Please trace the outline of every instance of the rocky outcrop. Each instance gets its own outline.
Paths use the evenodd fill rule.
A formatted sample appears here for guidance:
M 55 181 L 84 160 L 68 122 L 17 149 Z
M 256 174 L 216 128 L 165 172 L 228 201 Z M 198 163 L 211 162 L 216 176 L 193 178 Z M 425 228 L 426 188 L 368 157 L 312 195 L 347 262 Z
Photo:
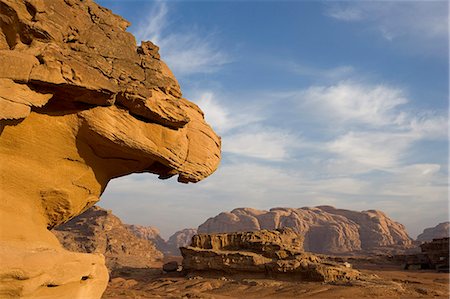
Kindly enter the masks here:
M 197 234 L 197 229 L 188 228 L 180 231 L 178 231 L 171 236 L 167 241 L 166 254 L 169 255 L 179 256 L 181 254 L 179 248 L 189 246 L 191 242 L 193 236 Z
M 302 246 L 303 238 L 292 229 L 287 228 L 270 231 L 264 230 L 252 232 L 245 232 L 214 234 L 201 234 L 193 236 L 191 246 L 181 248 L 183 259 L 183 270 L 190 272 L 220 272 L 230 274 L 245 273 L 246 277 L 253 274 L 261 274 L 272 277 L 283 277 L 296 278 L 307 281 L 320 281 L 327 282 L 356 279 L 360 276 L 359 272 L 339 264 L 324 260 L 312 254 L 303 252 Z
M 198 234 L 193 236 L 190 247 L 220 251 L 245 251 L 258 253 L 268 258 L 282 258 L 291 257 L 303 251 L 303 237 L 290 228 L 283 228 L 276 230 L 263 230 L 252 232 L 243 232 L 216 234 Z
M 73 253 L 64 250 L 49 229 L 65 222 L 96 204 L 110 179 L 136 172 L 156 173 L 162 180 L 177 175 L 180 182 L 197 182 L 214 172 L 220 160 L 220 139 L 205 122 L 202 111 L 194 104 L 183 98 L 177 81 L 158 54 L 158 47 L 150 42 L 144 42 L 137 46 L 134 37 L 126 31 L 128 22 L 90 0 L 0 0 L 0 161 L 0 222 L 0 261 L 5 261 L 0 270 L 0 298 L 36 296 L 43 298 L 99 298 L 109 280 L 102 256 Z
M 403 225 L 393 221 L 382 212 L 373 210 L 359 212 L 340 209 L 328 206 L 320 206 L 313 208 L 274 208 L 269 211 L 259 210 L 248 208 L 239 208 L 229 212 L 223 213 L 209 219 L 198 228 L 198 233 L 208 233 L 250 231 L 265 229 L 270 230 L 285 227 L 290 227 L 304 236 L 304 250 L 318 253 L 339 254 L 360 251 L 373 251 L 394 250 L 411 247 L 412 243 Z
M 165 240 L 160 236 L 160 232 L 159 231 L 156 227 L 148 226 L 137 225 L 133 225 L 125 224 L 126 228 L 137 237 L 141 239 L 147 240 L 154 244 L 158 250 L 164 253 L 167 251 L 167 245 Z
M 417 237 L 417 241 L 424 242 L 429 242 L 433 240 L 433 239 L 446 238 L 450 237 L 450 222 L 444 222 L 434 226 L 436 227 L 428 228 L 424 229 L 423 233 L 422 233 Z
M 127 226 L 122 223 L 120 219 L 107 210 L 94 206 L 68 222 L 53 229 L 53 232 L 57 237 L 63 246 L 68 250 L 76 252 L 95 253 L 100 253 L 104 255 L 106 259 L 106 265 L 110 271 L 120 268 L 128 267 L 133 268 L 141 268 L 160 267 L 162 264 L 163 254 L 149 241 L 136 236 L 128 230 Z

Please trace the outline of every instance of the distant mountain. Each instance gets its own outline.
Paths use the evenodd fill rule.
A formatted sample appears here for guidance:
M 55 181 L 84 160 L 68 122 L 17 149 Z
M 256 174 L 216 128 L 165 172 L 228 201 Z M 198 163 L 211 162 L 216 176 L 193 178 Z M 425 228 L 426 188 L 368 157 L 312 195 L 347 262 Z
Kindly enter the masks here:
M 179 256 L 180 252 L 179 247 L 183 247 L 189 245 L 191 241 L 192 236 L 198 233 L 196 229 L 189 228 L 178 231 L 171 236 L 167 242 L 161 237 L 158 229 L 154 227 L 150 226 L 132 225 L 126 225 L 129 230 L 138 237 L 144 239 L 148 240 L 154 243 L 157 249 L 167 255 Z
M 341 254 L 358 252 L 375 253 L 397 252 L 413 247 L 412 242 L 403 225 L 390 219 L 382 211 L 370 210 L 360 212 L 335 208 L 330 206 L 320 206 L 313 208 L 306 207 L 300 208 L 274 208 L 269 211 L 246 208 L 237 208 L 230 212 L 224 212 L 208 220 L 199 226 L 198 233 L 209 233 L 251 231 L 266 229 L 271 230 L 289 226 L 304 236 L 304 249 L 315 253 Z
M 77 217 L 53 230 L 64 246 L 69 250 L 84 252 L 99 252 L 104 254 L 110 267 L 139 265 L 145 267 L 161 261 L 163 255 L 180 255 L 179 247 L 189 246 L 193 235 L 197 233 L 209 233 L 255 231 L 263 229 L 271 230 L 284 227 L 291 227 L 304 237 L 304 249 L 311 252 L 333 254 L 366 253 L 399 253 L 413 247 L 412 241 L 406 232 L 404 226 L 392 220 L 381 211 L 371 210 L 360 212 L 335 208 L 330 206 L 319 206 L 314 208 L 274 208 L 268 211 L 249 208 L 237 208 L 230 212 L 224 212 L 207 220 L 196 229 L 184 229 L 175 233 L 166 241 L 161 237 L 158 229 L 150 226 L 132 225 L 124 224 L 110 212 L 98 207 L 94 207 Z
M 148 240 L 154 244 L 159 251 L 163 252 L 163 253 L 167 251 L 167 244 L 165 240 L 160 236 L 160 232 L 156 227 L 150 226 L 134 225 L 126 224 L 125 226 L 135 235 L 139 238 L 142 239 Z
M 111 270 L 124 267 L 141 268 L 153 267 L 161 265 L 162 261 L 163 255 L 155 246 L 152 242 L 138 237 L 128 230 L 127 225 L 123 224 L 119 218 L 108 211 L 97 206 L 95 206 L 66 223 L 57 227 L 52 230 L 65 248 L 71 251 L 93 253 L 101 253 L 105 255 L 107 267 Z
M 417 241 L 426 242 L 431 241 L 436 238 L 440 238 L 449 237 L 450 233 L 450 222 L 447 221 L 439 224 L 434 227 L 424 229 L 423 233 L 419 235 L 418 234 Z
M 197 229 L 189 228 L 178 231 L 177 232 L 171 236 L 167 242 L 167 247 L 166 254 L 171 255 L 179 255 L 181 254 L 179 248 L 181 247 L 185 247 L 189 245 L 190 245 L 192 237 L 196 234 L 197 234 Z

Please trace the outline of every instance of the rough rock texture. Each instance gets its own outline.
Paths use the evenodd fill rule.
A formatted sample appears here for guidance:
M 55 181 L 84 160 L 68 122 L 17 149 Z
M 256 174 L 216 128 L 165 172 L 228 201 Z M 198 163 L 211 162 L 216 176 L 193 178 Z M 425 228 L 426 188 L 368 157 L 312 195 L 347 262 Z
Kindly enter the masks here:
M 160 236 L 160 231 L 156 228 L 151 226 L 133 225 L 126 224 L 127 229 L 131 232 L 137 237 L 141 239 L 147 240 L 151 242 L 155 245 L 158 250 L 164 253 L 167 251 L 167 245 L 165 240 Z
M 53 229 L 53 233 L 57 236 L 62 245 L 68 250 L 77 252 L 94 253 L 100 253 L 104 255 L 106 259 L 106 265 L 110 271 L 123 267 L 140 268 L 158 267 L 162 265 L 163 254 L 155 248 L 155 245 L 149 241 L 139 238 L 129 231 L 126 225 L 123 224 L 120 219 L 107 210 L 94 206 L 68 222 Z
M 262 229 L 274 229 L 284 227 L 291 227 L 304 236 L 304 249 L 311 252 L 337 254 L 358 251 L 375 251 L 394 248 L 406 248 L 411 246 L 411 240 L 405 230 L 404 226 L 388 218 L 383 212 L 372 210 L 359 212 L 333 208 L 329 206 L 321 206 L 313 208 L 274 208 L 269 211 L 259 210 L 248 208 L 239 208 L 232 211 L 223 213 L 209 219 L 198 228 L 199 233 L 233 232 L 242 231 L 254 231 Z
M 220 160 L 220 139 L 205 122 L 202 111 L 194 104 L 183 98 L 178 83 L 168 68 L 160 59 L 157 46 L 147 41 L 137 47 L 134 37 L 126 31 L 128 22 L 90 0 L 0 0 L 0 161 L 0 217 L 1 225 L 0 236 L 1 260 L 3 264 L 0 268 L 0 298 L 36 296 L 43 298 L 98 298 L 105 287 L 109 276 L 100 256 L 73 253 L 63 250 L 57 239 L 48 229 L 65 222 L 86 210 L 97 202 L 110 179 L 136 172 L 148 172 L 156 174 L 162 179 L 177 175 L 180 182 L 196 182 L 210 175 L 217 167 Z M 36 266 L 49 256 L 53 258 L 44 266 Z M 66 288 L 68 295 L 62 296 L 59 291 Z M 21 257 L 28 259 L 28 263 L 22 263 Z
M 444 222 L 434 226 L 436 227 L 428 228 L 424 229 L 423 233 L 422 233 L 417 237 L 417 241 L 426 242 L 432 241 L 434 239 L 450 237 L 450 222 Z
M 324 260 L 312 254 L 303 252 L 302 247 L 303 238 L 290 227 L 271 231 L 265 230 L 250 232 L 245 232 L 214 234 L 200 234 L 193 237 L 191 246 L 181 248 L 183 259 L 183 268 L 187 271 L 206 271 L 213 272 L 218 271 L 231 274 L 244 273 L 264 274 L 273 277 L 297 277 L 302 280 L 331 282 L 331 281 L 356 279 L 361 275 L 358 271 L 347 268 L 339 264 Z
M 171 236 L 168 240 L 166 244 L 167 244 L 166 252 L 164 252 L 168 255 L 172 255 L 176 256 L 181 255 L 179 248 L 189 246 L 191 242 L 193 236 L 197 234 L 197 229 L 188 228 L 180 231 L 178 231 Z

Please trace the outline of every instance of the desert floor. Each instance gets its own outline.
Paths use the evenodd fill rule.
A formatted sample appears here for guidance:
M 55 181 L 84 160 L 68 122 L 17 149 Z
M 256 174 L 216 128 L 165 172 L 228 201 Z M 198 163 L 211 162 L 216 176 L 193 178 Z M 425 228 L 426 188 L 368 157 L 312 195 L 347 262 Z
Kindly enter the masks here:
M 219 274 L 199 275 L 190 275 L 184 276 L 180 273 L 169 273 L 163 274 L 160 269 L 135 269 L 113 274 L 108 287 L 102 298 L 353 298 L 449 298 L 449 273 L 439 273 L 429 270 L 412 270 L 404 271 L 401 266 L 368 264 L 358 264 L 353 267 L 362 271 L 367 278 L 362 281 L 355 281 L 350 283 L 332 284 L 313 282 L 285 281 L 263 278 L 251 278 L 243 276 L 224 276 Z

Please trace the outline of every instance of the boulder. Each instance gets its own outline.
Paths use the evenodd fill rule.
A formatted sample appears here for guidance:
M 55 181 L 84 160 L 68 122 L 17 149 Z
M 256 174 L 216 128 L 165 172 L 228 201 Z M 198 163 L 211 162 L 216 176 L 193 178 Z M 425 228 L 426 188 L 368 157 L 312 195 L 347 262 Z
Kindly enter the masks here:
M 268 211 L 249 208 L 238 208 L 228 212 L 224 212 L 214 217 L 210 218 L 198 227 L 198 233 L 213 233 L 247 231 L 255 231 L 263 229 L 271 230 L 284 227 L 292 228 L 304 237 L 304 249 L 315 253 L 338 254 L 351 253 L 364 251 L 369 252 L 373 251 L 382 252 L 412 247 L 412 241 L 405 230 L 404 226 L 388 218 L 383 212 L 372 210 L 359 212 L 340 209 L 328 206 L 320 206 L 313 208 L 308 207 L 300 208 L 273 208 Z
M 66 222 L 95 205 L 110 179 L 133 173 L 150 172 L 162 179 L 177 176 L 180 183 L 198 182 L 216 170 L 220 160 L 220 139 L 206 123 L 199 107 L 183 98 L 177 80 L 159 56 L 158 47 L 150 42 L 143 42 L 136 46 L 136 40 L 127 30 L 128 22 L 92 1 L 56 0 L 0 0 L 0 161 L 0 249 L 0 298 L 30 297 L 49 298 L 99 298 L 106 287 L 108 276 L 103 257 L 99 255 L 76 253 L 64 250 L 49 229 Z
M 262 275 L 268 277 L 298 279 L 304 281 L 317 281 L 328 282 L 354 280 L 360 277 L 360 273 L 343 265 L 323 259 L 310 253 L 302 252 L 302 236 L 289 228 L 274 230 L 263 230 L 252 232 L 244 232 L 213 234 L 200 234 L 193 237 L 191 246 L 180 248 L 183 258 L 183 269 L 188 272 L 218 273 L 233 274 L 243 274 L 247 277 L 254 275 Z
M 173 272 L 177 271 L 179 266 L 177 261 L 172 261 L 165 263 L 163 266 L 163 270 L 166 272 Z

